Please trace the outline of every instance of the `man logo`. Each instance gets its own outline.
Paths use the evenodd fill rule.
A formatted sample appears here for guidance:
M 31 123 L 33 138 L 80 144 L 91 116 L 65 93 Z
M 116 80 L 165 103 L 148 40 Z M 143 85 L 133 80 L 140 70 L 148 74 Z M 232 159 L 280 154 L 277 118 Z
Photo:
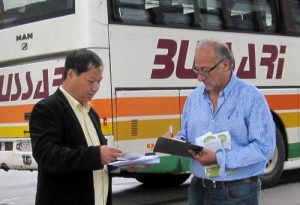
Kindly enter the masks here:
M 21 48 L 22 46 L 22 50 L 28 50 L 28 43 L 22 43 Z
M 26 40 L 33 39 L 33 33 L 26 33 L 28 34 L 24 34 L 18 35 L 16 37 L 16 41 L 21 41 Z

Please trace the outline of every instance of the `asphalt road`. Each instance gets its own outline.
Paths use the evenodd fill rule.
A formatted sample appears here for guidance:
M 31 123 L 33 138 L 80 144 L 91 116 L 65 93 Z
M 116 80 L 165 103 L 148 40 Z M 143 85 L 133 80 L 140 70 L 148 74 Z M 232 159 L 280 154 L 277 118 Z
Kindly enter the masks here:
M 147 189 L 142 186 L 139 182 L 134 182 L 131 178 L 130 180 L 131 184 L 125 189 L 119 188 L 121 189 L 117 190 L 118 186 L 122 186 L 122 182 L 118 185 L 115 181 L 114 201 L 114 205 L 177 205 L 187 205 L 187 192 L 189 183 L 188 179 L 183 185 L 176 187 L 160 189 Z M 267 189 L 263 189 L 261 194 L 260 201 L 260 205 L 300 205 L 300 169 L 298 169 L 284 172 L 279 183 L 275 187 Z
M 189 183 L 189 179 L 181 186 L 169 188 L 149 189 L 146 188 L 140 183 L 134 179 L 114 177 L 113 180 L 113 204 L 116 205 L 187 205 L 187 191 Z M 36 172 L 20 171 L 13 171 L 5 172 L 0 169 L 0 205 L 34 205 L 34 201 L 36 185 Z M 300 205 L 300 169 L 284 172 L 282 177 L 279 183 L 276 187 L 262 190 L 261 197 L 261 205 Z

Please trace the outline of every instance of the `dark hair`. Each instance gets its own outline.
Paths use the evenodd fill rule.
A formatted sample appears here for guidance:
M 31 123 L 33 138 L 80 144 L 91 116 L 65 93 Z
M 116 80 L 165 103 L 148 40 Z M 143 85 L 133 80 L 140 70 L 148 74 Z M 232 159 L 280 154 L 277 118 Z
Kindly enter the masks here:
M 80 49 L 72 52 L 67 55 L 65 62 L 65 68 L 63 78 L 66 79 L 67 73 L 68 70 L 71 69 L 75 71 L 77 75 L 80 75 L 82 73 L 86 72 L 92 68 L 97 67 L 103 68 L 103 64 L 102 61 L 98 55 L 92 51 L 84 49 Z

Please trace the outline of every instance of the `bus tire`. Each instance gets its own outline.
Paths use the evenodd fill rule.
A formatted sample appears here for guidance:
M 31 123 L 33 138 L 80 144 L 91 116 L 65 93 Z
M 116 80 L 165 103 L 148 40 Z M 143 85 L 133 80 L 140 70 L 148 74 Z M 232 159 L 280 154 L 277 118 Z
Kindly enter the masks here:
M 272 158 L 267 164 L 264 174 L 260 177 L 262 184 L 262 188 L 269 188 L 274 186 L 279 180 L 282 174 L 283 169 L 285 160 L 285 145 L 283 137 L 279 129 L 277 127 L 276 132 L 276 147 L 275 152 Z
M 137 173 L 135 177 L 139 182 L 143 183 L 143 185 L 149 188 L 168 187 L 175 186 L 179 186 L 189 178 L 190 174 L 169 174 L 171 173 L 159 174 L 141 173 Z

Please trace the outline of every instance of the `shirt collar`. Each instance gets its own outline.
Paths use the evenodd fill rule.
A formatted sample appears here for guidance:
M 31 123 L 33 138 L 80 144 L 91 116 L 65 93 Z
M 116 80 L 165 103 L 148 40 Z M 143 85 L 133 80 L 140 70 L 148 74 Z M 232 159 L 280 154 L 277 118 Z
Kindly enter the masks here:
M 233 73 L 232 74 L 230 80 L 226 86 L 223 91 L 224 93 L 225 98 L 228 97 L 231 92 L 236 84 L 238 80 L 237 76 Z
M 220 92 L 219 96 L 225 96 L 223 97 L 227 98 L 233 89 L 238 80 L 237 76 L 233 73 L 232 73 L 231 77 L 228 83 L 225 87 L 223 91 Z M 207 91 L 204 87 L 203 94 L 204 96 L 208 96 L 209 95 L 209 91 Z
M 89 111 L 91 107 L 90 103 L 86 103 L 83 105 L 78 101 L 71 95 L 61 86 L 59 88 L 60 90 L 64 95 L 67 99 L 73 109 L 73 110 L 77 110 L 82 111 L 89 112 Z

